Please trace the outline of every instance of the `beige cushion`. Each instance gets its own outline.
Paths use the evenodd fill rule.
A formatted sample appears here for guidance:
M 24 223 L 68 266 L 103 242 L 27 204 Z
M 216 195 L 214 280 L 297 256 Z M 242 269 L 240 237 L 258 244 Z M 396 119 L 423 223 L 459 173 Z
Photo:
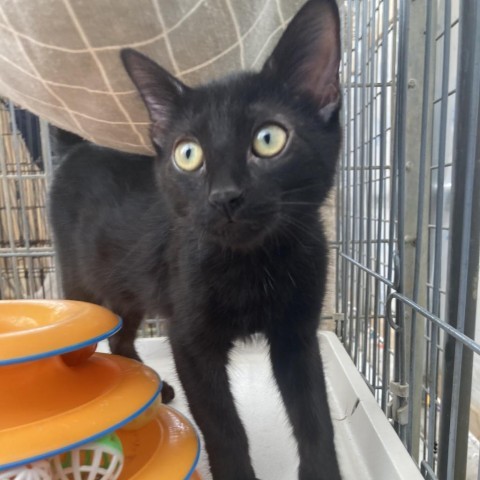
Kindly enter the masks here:
M 119 59 L 119 49 L 126 47 L 136 48 L 154 59 L 190 86 L 245 67 L 258 69 L 271 51 L 289 20 L 304 0 L 3 0 L 0 3 L 0 95 L 5 96 L 54 124 L 74 132 L 99 144 L 127 151 L 145 153 L 152 152 L 148 137 L 148 115 Z

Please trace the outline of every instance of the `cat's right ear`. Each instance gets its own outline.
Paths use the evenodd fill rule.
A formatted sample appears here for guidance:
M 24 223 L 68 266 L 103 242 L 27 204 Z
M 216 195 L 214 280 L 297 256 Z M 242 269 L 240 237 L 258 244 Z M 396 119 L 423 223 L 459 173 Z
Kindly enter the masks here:
M 321 117 L 328 121 L 332 114 L 340 108 L 340 101 L 339 66 L 341 54 L 340 29 L 340 19 L 336 0 L 308 0 L 291 21 L 263 68 L 263 73 L 276 80 L 288 86 L 293 93 L 303 93 L 308 94 L 316 106 Z
M 161 130 L 165 128 L 169 120 L 171 113 L 181 97 L 189 88 L 148 57 L 133 49 L 123 49 L 121 52 L 121 58 L 126 70 L 142 97 L 147 108 L 153 125 Z

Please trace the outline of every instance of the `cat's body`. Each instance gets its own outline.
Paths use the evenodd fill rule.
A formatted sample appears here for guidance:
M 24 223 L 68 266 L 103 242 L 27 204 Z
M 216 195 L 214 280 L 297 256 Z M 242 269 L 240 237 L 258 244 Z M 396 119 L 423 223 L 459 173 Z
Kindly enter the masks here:
M 160 314 L 168 319 L 169 336 L 178 372 L 194 417 L 203 432 L 214 480 L 251 480 L 255 478 L 249 457 L 248 442 L 229 388 L 226 366 L 233 341 L 257 332 L 264 333 L 270 345 L 272 365 L 299 447 L 301 480 L 340 479 L 316 332 L 325 288 L 327 246 L 317 211 L 332 185 L 340 142 L 338 78 L 338 13 L 332 0 L 313 0 L 303 9 L 260 74 L 243 74 L 192 90 L 183 85 L 151 61 L 129 50 L 123 54 L 125 64 L 143 97 L 152 117 L 152 138 L 159 155 L 155 158 L 124 154 L 82 142 L 73 148 L 58 170 L 51 192 L 51 212 L 66 297 L 106 304 L 124 318 L 126 328 L 112 343 L 112 351 L 136 358 L 132 339 L 144 314 Z M 299 89 L 311 75 L 317 84 Z M 316 41 L 318 60 L 309 50 Z
M 63 284 L 68 298 L 85 300 L 108 305 L 128 320 L 131 312 L 140 312 L 142 318 L 146 315 L 172 317 L 174 303 L 190 303 L 200 312 L 205 312 L 204 319 L 213 321 L 209 326 L 199 321 L 199 329 L 207 331 L 212 328 L 230 340 L 260 332 L 265 333 L 282 328 L 281 318 L 287 309 L 294 314 L 286 327 L 288 335 L 297 323 L 295 312 L 315 300 L 311 307 L 315 321 L 324 290 L 327 248 L 317 211 L 313 210 L 305 223 L 292 224 L 282 237 L 268 238 L 263 247 L 252 252 L 232 251 L 203 240 L 189 224 L 180 225 L 170 218 L 161 194 L 155 185 L 154 158 L 122 153 L 85 143 L 75 148 L 65 159 L 57 172 L 51 195 L 56 237 L 60 239 L 57 250 L 63 270 Z M 215 309 L 222 313 L 221 323 L 215 325 Z M 307 303 L 301 299 L 305 295 L 311 297 Z

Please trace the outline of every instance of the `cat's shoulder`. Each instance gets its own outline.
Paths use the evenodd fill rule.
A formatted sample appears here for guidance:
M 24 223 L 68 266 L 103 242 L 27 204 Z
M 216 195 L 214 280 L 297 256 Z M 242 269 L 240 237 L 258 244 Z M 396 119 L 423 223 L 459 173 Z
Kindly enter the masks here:
M 91 179 L 94 174 L 100 175 L 130 177 L 151 176 L 154 161 L 153 157 L 122 152 L 92 144 L 88 142 L 84 142 L 77 145 L 73 148 L 62 158 L 56 171 L 56 177 L 66 177 L 75 176 L 76 178 L 84 176 Z

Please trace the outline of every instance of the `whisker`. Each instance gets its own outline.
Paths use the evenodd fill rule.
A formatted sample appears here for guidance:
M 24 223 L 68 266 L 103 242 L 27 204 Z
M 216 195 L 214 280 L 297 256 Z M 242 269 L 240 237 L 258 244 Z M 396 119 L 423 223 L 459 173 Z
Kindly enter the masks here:
M 282 202 L 278 202 L 282 205 L 297 205 L 301 206 L 302 205 L 306 205 L 311 206 L 309 205 L 317 206 L 319 209 L 320 207 L 320 206 L 318 202 L 308 202 L 302 201 L 296 202 L 298 201 L 293 202 L 287 201 L 289 202 L 280 201 Z
M 282 232 L 285 234 L 295 241 L 297 243 L 303 247 L 304 249 L 308 249 L 308 248 L 302 240 L 297 236 L 293 230 L 287 229 Z
M 322 183 L 324 182 L 319 182 L 314 184 L 304 185 L 304 186 L 286 190 L 281 194 L 283 195 L 290 194 L 292 193 L 304 191 L 316 188 L 324 184 Z
M 296 218 L 284 215 L 281 216 L 282 220 L 288 228 L 288 226 L 293 227 L 311 239 L 317 241 L 319 237 L 303 223 L 297 220 Z M 287 233 L 292 233 L 295 231 L 292 229 L 287 229 L 282 229 L 283 232 Z M 297 240 L 299 238 L 295 237 Z

